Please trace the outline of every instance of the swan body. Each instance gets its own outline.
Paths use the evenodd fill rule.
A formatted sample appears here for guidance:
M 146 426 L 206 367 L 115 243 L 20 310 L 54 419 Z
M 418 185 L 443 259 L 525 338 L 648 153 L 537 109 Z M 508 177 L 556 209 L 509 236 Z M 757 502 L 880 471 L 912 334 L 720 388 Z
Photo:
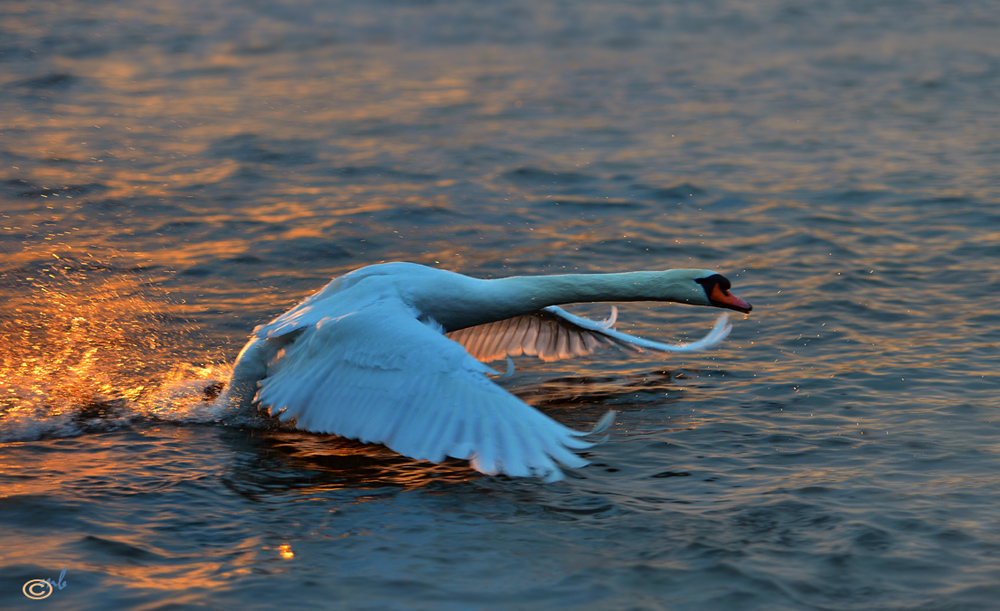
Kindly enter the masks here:
M 544 477 L 548 481 L 562 479 L 561 465 L 577 468 L 588 463 L 574 452 L 594 445 L 582 438 L 608 428 L 615 413 L 607 413 L 592 431 L 578 432 L 554 421 L 495 384 L 488 376 L 498 374 L 484 363 L 522 353 L 550 360 L 590 354 L 598 346 L 616 346 L 627 350 L 684 352 L 708 348 L 724 340 L 731 328 L 724 313 L 706 338 L 690 344 L 671 346 L 614 331 L 615 308 L 609 320 L 597 322 L 569 314 L 556 305 L 577 302 L 658 300 L 750 311 L 751 305 L 729 293 L 730 282 L 710 269 L 478 279 L 412 263 L 393 262 L 364 267 L 334 279 L 328 285 L 270 323 L 257 327 L 235 362 L 231 379 L 216 405 L 240 409 L 255 403 L 282 421 L 294 420 L 298 428 L 382 444 L 408 457 L 438 462 L 450 457 L 470 460 L 473 468 L 485 474 Z

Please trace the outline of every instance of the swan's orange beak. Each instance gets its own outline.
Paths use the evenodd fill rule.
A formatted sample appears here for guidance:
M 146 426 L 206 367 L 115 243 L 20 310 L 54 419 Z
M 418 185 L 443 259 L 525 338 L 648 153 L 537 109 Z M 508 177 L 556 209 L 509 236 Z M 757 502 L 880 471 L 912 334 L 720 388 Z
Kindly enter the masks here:
M 749 313 L 752 309 L 751 304 L 734 295 L 727 290 L 722 288 L 719 283 L 715 283 L 709 296 L 709 300 L 714 306 L 732 309 L 744 313 Z

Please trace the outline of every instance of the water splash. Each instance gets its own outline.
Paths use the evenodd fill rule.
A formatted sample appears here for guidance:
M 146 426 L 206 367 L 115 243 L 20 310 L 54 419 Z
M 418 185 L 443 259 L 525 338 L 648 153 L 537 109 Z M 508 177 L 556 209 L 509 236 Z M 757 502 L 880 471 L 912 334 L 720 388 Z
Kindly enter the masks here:
M 0 306 L 0 338 L 5 346 L 0 355 L 0 441 L 23 440 L 78 434 L 90 429 L 122 426 L 137 419 L 164 416 L 177 417 L 198 408 L 206 388 L 228 376 L 224 366 L 188 364 L 184 358 L 190 347 L 191 324 L 175 313 L 168 297 L 148 271 L 117 255 L 99 256 L 67 250 L 41 257 L 36 253 L 22 253 L 18 267 L 0 272 L 0 279 L 11 297 Z

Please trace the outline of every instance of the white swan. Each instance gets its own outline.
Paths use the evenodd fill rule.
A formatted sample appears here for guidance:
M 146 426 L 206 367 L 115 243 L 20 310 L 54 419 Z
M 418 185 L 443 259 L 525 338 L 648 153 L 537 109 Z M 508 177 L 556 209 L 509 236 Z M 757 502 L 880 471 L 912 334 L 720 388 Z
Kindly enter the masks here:
M 557 463 L 578 468 L 588 463 L 572 451 L 594 445 L 580 438 L 604 430 L 611 424 L 614 412 L 607 413 L 591 432 L 579 432 L 561 425 L 493 383 L 486 375 L 498 373 L 481 362 L 525 353 L 549 360 L 589 354 L 601 344 L 632 350 L 691 351 L 710 347 L 725 339 L 731 328 L 724 313 L 706 338 L 687 345 L 668 345 L 631 336 L 612 330 L 616 309 L 608 321 L 596 322 L 567 313 L 554 305 L 575 302 L 612 301 L 667 301 L 750 311 L 752 306 L 729 292 L 731 282 L 711 270 L 688 270 L 479 279 L 416 264 L 395 262 L 361 268 L 342 276 L 268 324 L 257 327 L 236 360 L 230 382 L 216 403 L 224 408 L 245 407 L 256 403 L 284 422 L 295 418 L 297 428 L 383 444 L 403 455 L 439 463 L 448 456 L 471 460 L 471 466 L 482 473 L 545 477 L 548 482 L 563 478 Z

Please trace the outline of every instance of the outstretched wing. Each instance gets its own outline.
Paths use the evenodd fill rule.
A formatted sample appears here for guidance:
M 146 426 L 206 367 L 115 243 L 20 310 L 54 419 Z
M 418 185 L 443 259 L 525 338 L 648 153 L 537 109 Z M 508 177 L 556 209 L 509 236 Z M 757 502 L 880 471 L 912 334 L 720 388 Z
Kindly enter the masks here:
M 556 422 L 493 383 L 486 374 L 497 373 L 472 357 L 460 346 L 435 329 L 418 321 L 400 301 L 383 300 L 336 318 L 327 318 L 303 330 L 300 336 L 278 353 L 260 384 L 256 400 L 284 422 L 295 418 L 298 428 L 382 444 L 405 456 L 439 462 L 447 456 L 470 460 L 475 469 L 486 474 L 506 473 L 512 476 L 542 476 L 551 481 L 563 478 L 558 464 L 578 468 L 588 463 L 572 451 L 594 445 L 580 438 L 608 427 L 614 412 L 609 412 L 592 432 L 578 432 Z
M 671 352 L 690 352 L 712 347 L 726 338 L 731 330 L 728 314 L 721 314 L 711 331 L 701 340 L 687 344 L 667 344 L 644 339 L 616 331 L 612 328 L 618 311 L 613 307 L 611 317 L 605 321 L 598 322 L 573 315 L 558 307 L 551 306 L 530 314 L 467 328 L 448 333 L 447 337 L 461 344 L 473 356 L 484 363 L 510 356 L 526 355 L 536 356 L 544 361 L 552 361 L 591 354 L 598 347 L 611 346 L 637 352 L 648 350 Z

